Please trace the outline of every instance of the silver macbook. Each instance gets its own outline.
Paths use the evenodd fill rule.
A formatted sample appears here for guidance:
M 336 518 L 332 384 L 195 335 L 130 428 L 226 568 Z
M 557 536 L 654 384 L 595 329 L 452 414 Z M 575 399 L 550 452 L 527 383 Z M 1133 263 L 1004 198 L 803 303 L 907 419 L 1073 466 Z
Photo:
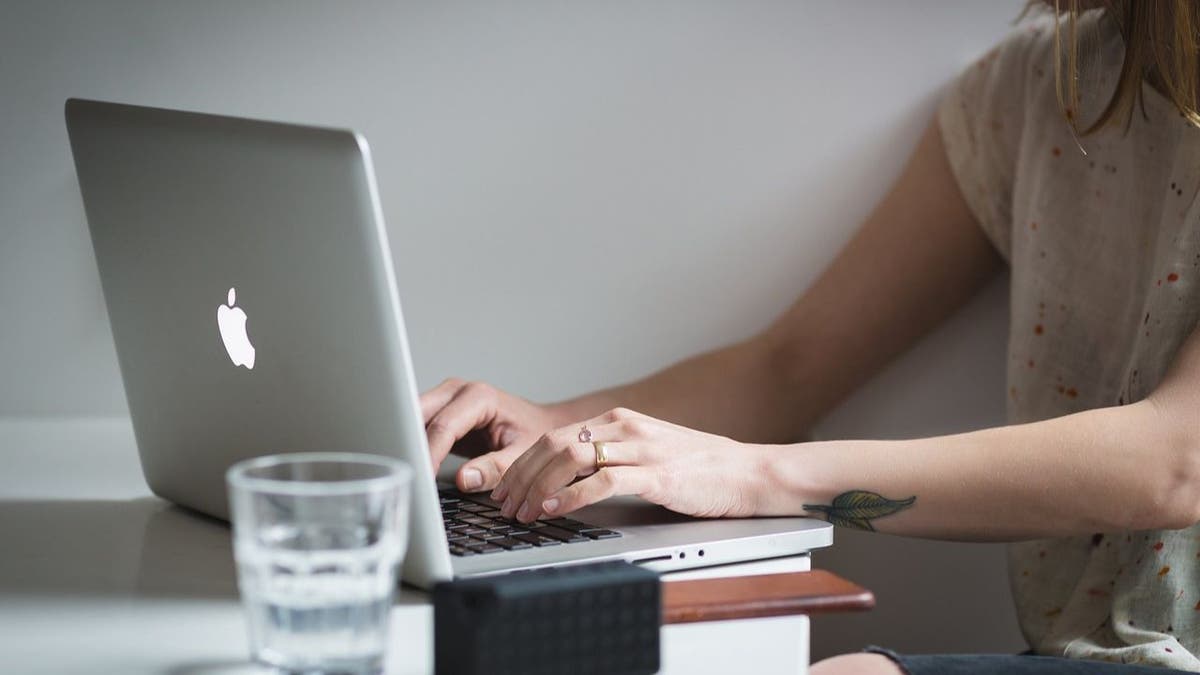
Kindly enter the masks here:
M 440 580 L 550 565 L 623 558 L 661 570 L 720 565 L 800 554 L 832 543 L 831 525 L 811 519 L 694 520 L 633 499 L 614 499 L 561 519 L 524 526 L 502 519 L 487 498 L 440 489 L 431 467 L 385 226 L 367 144 L 361 135 L 347 131 L 73 99 L 66 102 L 67 126 L 144 475 L 155 494 L 196 511 L 227 519 L 224 471 L 238 459 L 279 452 L 323 450 L 367 451 L 399 457 L 416 468 L 410 542 L 402 579 L 425 588 Z

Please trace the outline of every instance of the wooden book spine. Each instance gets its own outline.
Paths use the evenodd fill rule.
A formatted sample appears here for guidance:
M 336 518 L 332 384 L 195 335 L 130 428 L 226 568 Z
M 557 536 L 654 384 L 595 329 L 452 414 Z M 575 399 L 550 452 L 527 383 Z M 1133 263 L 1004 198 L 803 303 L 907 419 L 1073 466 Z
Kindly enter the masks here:
M 802 572 L 664 582 L 662 588 L 663 624 L 671 624 L 779 616 L 868 610 L 874 607 L 875 599 L 871 591 L 825 570 Z

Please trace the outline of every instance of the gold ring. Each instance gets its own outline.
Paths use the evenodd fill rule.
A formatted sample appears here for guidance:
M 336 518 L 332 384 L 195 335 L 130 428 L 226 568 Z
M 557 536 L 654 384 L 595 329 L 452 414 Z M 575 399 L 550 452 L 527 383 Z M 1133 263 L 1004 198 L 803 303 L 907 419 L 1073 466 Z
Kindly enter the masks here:
M 607 466 L 608 461 L 607 452 L 607 442 L 592 442 L 595 449 L 595 467 L 597 471 Z

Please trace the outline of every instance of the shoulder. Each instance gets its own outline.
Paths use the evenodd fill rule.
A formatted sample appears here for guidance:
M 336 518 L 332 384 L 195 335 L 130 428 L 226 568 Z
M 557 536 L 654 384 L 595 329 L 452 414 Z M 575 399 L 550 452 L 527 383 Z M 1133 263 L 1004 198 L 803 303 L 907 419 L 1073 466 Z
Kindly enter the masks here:
M 1082 111 L 1067 111 L 1071 106 L 1065 91 L 1060 101 L 1058 79 L 1066 80 L 1073 33 L 1075 50 L 1079 56 L 1079 72 L 1076 80 L 1084 121 L 1103 110 L 1119 72 L 1124 49 L 1119 32 L 1101 9 L 1080 13 L 1072 32 L 1068 18 L 1060 19 L 1047 11 L 1037 11 L 1019 24 L 1000 42 L 965 69 L 947 91 L 942 113 L 952 105 L 971 118 L 978 133 L 990 127 L 996 131 L 1000 142 L 1013 146 L 1019 142 L 1024 128 L 1062 121 L 1064 114 L 1075 114 Z M 1056 64 L 1060 70 L 1056 77 Z
M 1055 35 L 1055 20 L 1048 15 L 1041 14 L 1024 20 L 1013 28 L 1004 38 L 975 61 L 963 74 L 963 79 L 986 80 L 1000 78 L 1021 81 L 1026 81 L 1034 77 L 1053 77 L 1053 51 Z
M 1091 10 L 1079 14 L 1072 31 L 1069 18 L 1057 18 L 1050 11 L 1038 10 L 1013 28 L 1001 41 L 974 62 L 960 76 L 961 81 L 979 86 L 1006 86 L 1017 92 L 1029 94 L 1041 91 L 1055 92 L 1056 49 L 1063 80 L 1069 76 L 1067 70 L 1072 50 L 1078 55 L 1079 71 L 1078 75 L 1081 91 L 1096 77 L 1107 77 L 1120 68 L 1124 47 L 1119 31 L 1103 10 Z

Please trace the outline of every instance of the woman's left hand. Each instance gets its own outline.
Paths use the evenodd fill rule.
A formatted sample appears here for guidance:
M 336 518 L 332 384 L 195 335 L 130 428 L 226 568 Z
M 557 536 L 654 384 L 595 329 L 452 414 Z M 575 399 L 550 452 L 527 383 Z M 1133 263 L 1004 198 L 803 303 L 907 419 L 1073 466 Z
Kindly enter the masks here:
M 612 496 L 633 494 L 677 512 L 698 517 L 745 517 L 755 515 L 760 484 L 764 483 L 762 446 L 742 444 L 731 439 L 689 429 L 628 410 L 617 408 L 586 422 L 548 432 L 510 465 L 491 497 L 502 504 L 503 516 L 529 522 L 543 515 L 559 516 Z M 597 469 L 598 454 L 595 443 L 604 443 L 607 459 L 604 467 Z M 585 427 L 591 434 L 580 434 Z M 577 477 L 587 477 L 572 484 Z

